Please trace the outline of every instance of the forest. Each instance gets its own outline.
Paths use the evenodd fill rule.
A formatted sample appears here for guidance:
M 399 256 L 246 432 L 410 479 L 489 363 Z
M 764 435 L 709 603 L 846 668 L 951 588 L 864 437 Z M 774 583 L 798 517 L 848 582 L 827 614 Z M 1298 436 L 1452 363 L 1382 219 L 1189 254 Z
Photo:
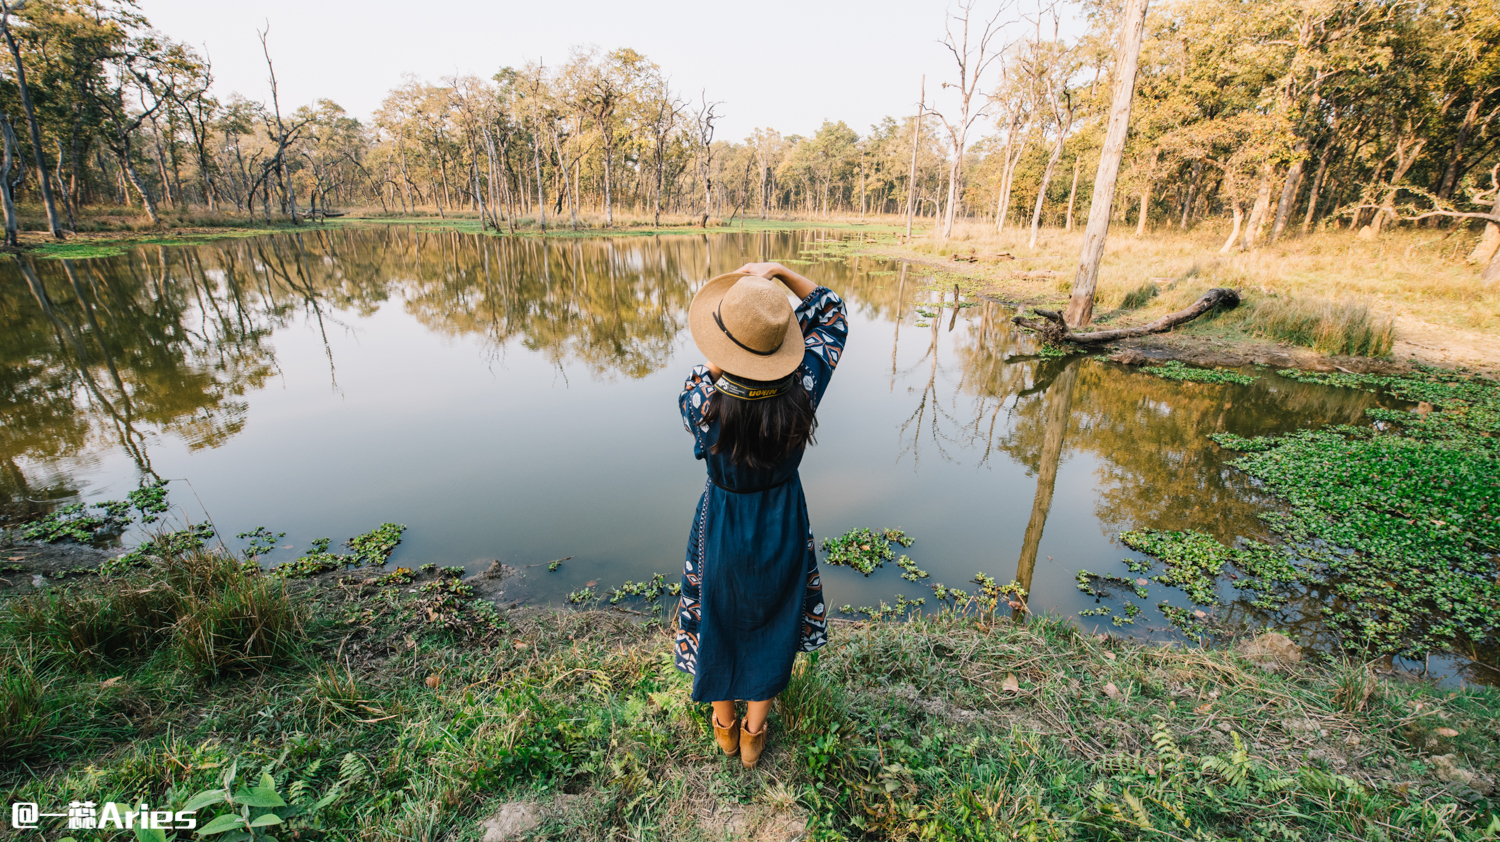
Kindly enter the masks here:
M 1061 35 L 1056 11 L 1035 15 L 1008 3 L 994 13 L 963 5 L 947 21 L 951 79 L 913 79 L 916 108 L 860 130 L 831 118 L 809 137 L 762 127 L 739 141 L 717 135 L 724 103 L 673 86 L 668 71 L 633 49 L 577 48 L 559 63 L 498 64 L 496 73 L 425 80 L 409 75 L 365 122 L 328 100 L 292 105 L 276 95 L 274 32 L 261 32 L 270 79 L 263 101 L 217 91 L 209 56 L 154 29 L 132 3 L 76 0 L 25 0 L 4 5 L 5 70 L 0 95 L 5 152 L 0 173 L 12 233 L 18 204 L 56 234 L 85 229 L 101 211 L 130 211 L 158 224 L 162 210 L 294 221 L 354 207 L 389 213 L 475 214 L 495 229 L 611 226 L 733 219 L 908 214 L 942 220 L 945 234 L 956 217 L 1006 227 L 1074 226 L 1090 199 L 1109 100 L 1119 9 L 1090 2 L 1086 29 L 1071 40 Z M 1422 4 L 1381 0 L 1176 0 L 1151 7 L 1113 213 L 1142 234 L 1154 227 L 1223 226 L 1225 252 L 1324 227 L 1350 228 L 1369 238 L 1394 223 L 1473 224 L 1500 212 L 1500 9 L 1485 0 L 1443 0 Z M 1469 258 L 1484 266 L 1500 244 L 1500 228 L 1492 222 Z M 959 104 L 928 108 L 941 85 L 962 93 Z

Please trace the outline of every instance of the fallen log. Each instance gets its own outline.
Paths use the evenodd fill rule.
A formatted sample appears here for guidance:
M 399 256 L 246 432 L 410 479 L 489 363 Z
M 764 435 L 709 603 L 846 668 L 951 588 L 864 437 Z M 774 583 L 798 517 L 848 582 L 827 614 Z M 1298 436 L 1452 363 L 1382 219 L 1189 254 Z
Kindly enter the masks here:
M 1145 325 L 1080 333 L 1076 333 L 1068 328 L 1060 312 L 1035 308 L 1033 313 L 1042 317 L 1043 321 L 1031 320 L 1018 315 L 1011 320 L 1018 325 L 1036 330 L 1048 342 L 1070 342 L 1078 344 L 1097 344 L 1169 331 L 1217 308 L 1232 309 L 1241 302 L 1236 290 L 1225 288 L 1215 288 L 1209 290 L 1187 308 L 1161 317 Z

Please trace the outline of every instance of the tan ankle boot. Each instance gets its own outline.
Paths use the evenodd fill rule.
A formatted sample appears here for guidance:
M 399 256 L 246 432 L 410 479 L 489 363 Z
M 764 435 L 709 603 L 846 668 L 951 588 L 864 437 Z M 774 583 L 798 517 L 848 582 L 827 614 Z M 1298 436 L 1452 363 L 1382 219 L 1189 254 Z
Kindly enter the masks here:
M 711 717 L 716 741 L 723 752 L 727 755 L 733 755 L 740 750 L 740 729 L 732 725 L 728 727 L 721 727 L 715 716 Z
M 748 718 L 742 721 L 739 742 L 740 754 L 743 765 L 747 768 L 755 767 L 764 749 L 769 722 L 763 723 L 759 733 L 752 733 L 748 728 Z

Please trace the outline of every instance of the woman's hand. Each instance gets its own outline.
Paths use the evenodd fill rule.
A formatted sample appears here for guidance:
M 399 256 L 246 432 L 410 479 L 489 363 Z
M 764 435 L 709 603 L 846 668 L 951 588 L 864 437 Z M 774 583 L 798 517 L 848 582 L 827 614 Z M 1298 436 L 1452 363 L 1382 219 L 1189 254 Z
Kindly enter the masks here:
M 771 280 L 779 280 L 799 299 L 804 299 L 816 289 L 816 284 L 799 274 L 778 263 L 770 262 L 745 264 L 737 272 L 754 275 Z
M 736 271 L 740 273 L 754 275 L 770 280 L 776 280 L 779 273 L 787 271 L 785 267 L 778 263 L 772 262 L 762 262 L 760 263 L 750 263 L 746 264 Z

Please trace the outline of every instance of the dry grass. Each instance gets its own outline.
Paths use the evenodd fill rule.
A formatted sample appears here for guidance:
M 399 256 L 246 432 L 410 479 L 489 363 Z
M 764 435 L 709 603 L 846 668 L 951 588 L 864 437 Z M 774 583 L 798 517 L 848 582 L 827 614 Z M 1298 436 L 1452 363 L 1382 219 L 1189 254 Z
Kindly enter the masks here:
M 1221 225 L 1209 220 L 1188 233 L 1167 228 L 1137 239 L 1131 229 L 1119 225 L 1112 230 L 1099 282 L 1096 313 L 1144 303 L 1141 287 L 1146 283 L 1197 293 L 1214 286 L 1238 287 L 1250 302 L 1270 298 L 1308 302 L 1279 315 L 1262 311 L 1259 323 L 1271 337 L 1289 339 L 1281 329 L 1314 311 L 1327 314 L 1335 324 L 1369 324 L 1378 335 L 1380 320 L 1394 320 L 1398 330 L 1410 322 L 1500 335 L 1500 289 L 1479 282 L 1479 268 L 1463 260 L 1479 237 L 1478 231 L 1413 228 L 1388 232 L 1375 242 L 1359 241 L 1347 232 L 1329 231 L 1291 237 L 1254 251 L 1218 254 L 1224 235 Z M 953 264 L 959 271 L 980 276 L 1006 297 L 1058 299 L 1069 289 L 1081 242 L 1081 231 L 1044 230 L 1037 248 L 1028 247 L 1029 230 L 995 233 L 988 223 L 964 223 L 946 243 L 929 233 L 894 251 L 928 259 L 973 251 L 980 255 L 1009 252 L 1014 259 L 975 264 Z M 1179 296 L 1161 295 L 1140 308 L 1132 321 L 1166 313 Z M 1056 273 L 1049 277 L 1016 277 L 1047 270 Z M 1287 333 L 1308 335 L 1305 325 Z

